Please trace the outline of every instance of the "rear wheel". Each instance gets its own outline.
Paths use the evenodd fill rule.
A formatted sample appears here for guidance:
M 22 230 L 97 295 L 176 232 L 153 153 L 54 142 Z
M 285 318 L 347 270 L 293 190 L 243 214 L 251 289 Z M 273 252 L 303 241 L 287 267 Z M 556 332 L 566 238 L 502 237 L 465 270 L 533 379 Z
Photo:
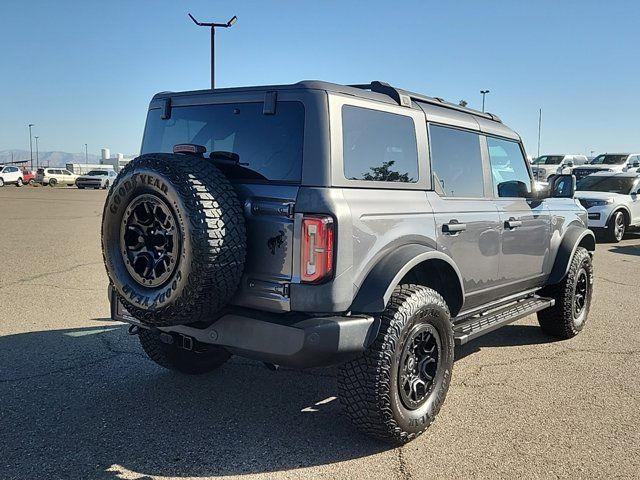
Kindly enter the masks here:
M 381 318 L 380 330 L 374 343 L 358 358 L 343 365 L 338 376 L 340 399 L 347 414 L 355 425 L 366 434 L 397 443 L 405 443 L 415 438 L 428 428 L 435 418 L 443 403 L 450 383 L 454 354 L 454 340 L 449 310 L 443 298 L 433 290 L 422 286 L 405 284 L 396 288 L 387 307 Z
M 55 187 L 57 184 L 58 183 L 56 179 L 54 178 L 53 178 L 49 180 L 49 186 L 51 187 Z
M 593 275 L 593 267 L 590 254 L 584 247 L 578 247 L 572 259 L 568 272 L 563 281 L 558 284 L 546 287 L 540 291 L 541 295 L 555 299 L 555 306 L 537 312 L 539 324 L 545 333 L 561 339 L 568 339 L 574 337 L 584 328 L 590 307 L 592 295 Z
M 618 243 L 623 239 L 626 229 L 626 221 L 624 213 L 621 211 L 616 211 L 609 220 L 608 227 L 606 230 L 606 240 L 613 243 Z
M 23 186 L 23 182 L 22 178 L 18 178 L 17 183 L 16 182 L 17 187 L 21 187 Z
M 34 179 L 30 179 L 28 183 L 29 183 L 29 185 L 33 186 L 35 184 L 35 180 Z
M 227 350 L 221 347 L 199 343 L 195 343 L 190 351 L 179 346 L 172 336 L 168 334 L 166 338 L 174 341 L 171 343 L 166 343 L 161 339 L 160 334 L 145 328 L 141 328 L 138 335 L 141 346 L 150 359 L 159 365 L 165 368 L 187 374 L 202 374 L 207 373 L 216 369 L 225 363 L 232 356 Z

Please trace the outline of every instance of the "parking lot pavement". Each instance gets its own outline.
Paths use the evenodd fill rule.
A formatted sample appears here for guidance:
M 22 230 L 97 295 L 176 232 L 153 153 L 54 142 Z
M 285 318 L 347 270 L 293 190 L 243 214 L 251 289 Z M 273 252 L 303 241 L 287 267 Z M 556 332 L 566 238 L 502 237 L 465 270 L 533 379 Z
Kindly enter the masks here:
M 640 467 L 640 234 L 632 234 L 619 245 L 598 245 L 595 263 L 595 296 L 586 330 L 574 339 L 558 343 L 542 334 L 533 316 L 481 338 L 457 351 L 453 380 L 446 403 L 432 428 L 416 441 L 397 449 L 355 433 L 339 410 L 334 369 L 271 372 L 255 362 L 235 358 L 218 373 L 192 378 L 164 371 L 145 358 L 134 337 L 128 336 L 124 325 L 108 321 L 105 274 L 100 251 L 100 220 L 105 191 L 6 187 L 0 190 L 0 477 L 93 479 L 237 476 L 252 478 L 333 478 L 604 477 L 637 477 Z

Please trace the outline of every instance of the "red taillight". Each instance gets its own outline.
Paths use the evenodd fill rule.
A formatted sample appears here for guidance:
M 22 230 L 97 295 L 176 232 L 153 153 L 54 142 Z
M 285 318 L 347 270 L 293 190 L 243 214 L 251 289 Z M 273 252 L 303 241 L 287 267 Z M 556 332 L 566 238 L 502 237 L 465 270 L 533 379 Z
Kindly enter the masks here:
M 334 228 L 333 219 L 328 216 L 310 216 L 304 215 L 302 223 L 302 230 L 301 281 L 309 283 L 314 283 L 319 282 L 329 277 L 333 274 L 334 235 Z

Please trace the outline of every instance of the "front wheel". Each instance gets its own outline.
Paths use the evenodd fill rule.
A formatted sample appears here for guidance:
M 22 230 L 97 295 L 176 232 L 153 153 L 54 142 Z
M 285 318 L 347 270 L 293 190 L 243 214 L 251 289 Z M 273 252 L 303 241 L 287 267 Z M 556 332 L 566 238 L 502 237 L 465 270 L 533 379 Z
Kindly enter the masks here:
M 23 182 L 22 178 L 18 178 L 17 183 L 16 182 L 17 187 L 21 187 L 23 186 Z
M 35 185 L 35 181 L 34 179 L 30 179 L 28 183 L 32 186 Z
M 609 221 L 608 226 L 606 230 L 606 240 L 613 243 L 618 243 L 623 239 L 626 229 L 626 222 L 624 214 L 621 210 L 614 213 Z
M 4 187 L 4 181 L 1 177 L 0 180 L 0 187 Z
M 539 323 L 544 332 L 557 338 L 566 339 L 574 337 L 584 328 L 590 307 L 592 295 L 593 277 L 593 268 L 591 256 L 585 248 L 578 247 L 571 261 L 568 273 L 560 283 L 546 287 L 540 291 L 541 295 L 555 299 L 555 306 L 539 311 L 537 315 Z
M 341 402 L 347 414 L 355 425 L 366 434 L 397 443 L 405 443 L 417 437 L 428 428 L 435 418 L 443 403 L 450 384 L 454 355 L 454 339 L 449 310 L 443 298 L 432 289 L 416 285 L 404 284 L 396 288 L 386 309 L 381 318 L 380 330 L 374 343 L 358 358 L 343 365 L 337 377 Z
M 150 359 L 159 365 L 165 368 L 187 374 L 202 374 L 207 373 L 216 369 L 225 363 L 232 356 L 227 350 L 218 346 L 199 343 L 193 345 L 193 349 L 188 350 L 178 347 L 175 341 L 170 344 L 163 342 L 159 334 L 145 328 L 141 328 L 138 335 L 141 346 Z
M 57 180 L 54 178 L 53 178 L 49 180 L 49 186 L 51 187 L 55 187 L 57 183 Z

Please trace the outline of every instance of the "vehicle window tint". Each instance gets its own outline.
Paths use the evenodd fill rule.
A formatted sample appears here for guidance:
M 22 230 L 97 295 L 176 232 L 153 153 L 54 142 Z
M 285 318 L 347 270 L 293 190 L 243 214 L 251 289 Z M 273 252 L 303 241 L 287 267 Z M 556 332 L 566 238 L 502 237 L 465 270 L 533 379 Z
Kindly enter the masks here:
M 452 128 L 430 125 L 429 130 L 431 161 L 433 176 L 434 188 L 441 196 L 476 198 L 484 196 L 484 180 L 479 135 L 475 133 Z
M 522 151 L 518 142 L 494 138 L 492 137 L 487 137 L 487 142 L 488 146 L 494 189 L 494 195 L 501 197 L 524 197 L 528 195 L 532 192 L 532 182 L 525 161 Z
M 342 110 L 343 142 L 343 165 L 345 178 L 353 180 L 398 182 L 413 183 L 418 182 L 418 156 L 414 122 L 412 118 L 402 115 L 345 105 Z
M 230 179 L 241 180 L 300 182 L 302 167 L 304 116 L 304 107 L 301 102 L 278 101 L 274 115 L 264 115 L 262 102 L 250 103 L 238 103 L 177 107 L 172 108 L 171 119 L 161 119 L 161 109 L 151 109 L 148 114 L 142 149 L 142 153 L 166 152 L 171 153 L 175 144 L 190 143 L 201 145 L 207 149 L 206 155 L 228 161 L 230 156 L 237 158 L 237 165 L 220 164 L 220 168 Z

